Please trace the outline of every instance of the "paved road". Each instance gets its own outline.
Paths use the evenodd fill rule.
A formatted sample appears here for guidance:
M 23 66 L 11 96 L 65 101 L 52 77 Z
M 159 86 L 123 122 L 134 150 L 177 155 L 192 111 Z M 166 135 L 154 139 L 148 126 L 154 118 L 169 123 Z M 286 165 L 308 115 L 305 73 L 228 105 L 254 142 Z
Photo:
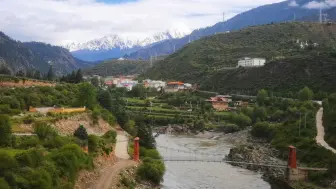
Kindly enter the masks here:
M 323 122 L 322 117 L 323 119 L 323 108 L 320 108 L 317 113 L 316 116 L 316 121 L 317 133 L 316 140 L 317 144 L 318 144 L 329 150 L 330 150 L 334 153 L 336 153 L 336 150 L 333 148 L 329 146 L 330 145 L 326 143 L 324 139 L 325 131 L 324 132 Z
M 101 189 L 120 188 L 118 187 L 119 179 L 119 174 L 122 170 L 135 165 L 137 163 L 132 160 L 130 160 L 130 156 L 129 156 L 127 151 L 128 147 L 128 137 L 123 134 L 119 133 L 117 136 L 117 141 L 115 150 L 115 154 L 118 159 L 118 161 L 112 166 L 105 169 L 103 173 L 101 173 L 101 177 L 98 180 L 93 189 Z

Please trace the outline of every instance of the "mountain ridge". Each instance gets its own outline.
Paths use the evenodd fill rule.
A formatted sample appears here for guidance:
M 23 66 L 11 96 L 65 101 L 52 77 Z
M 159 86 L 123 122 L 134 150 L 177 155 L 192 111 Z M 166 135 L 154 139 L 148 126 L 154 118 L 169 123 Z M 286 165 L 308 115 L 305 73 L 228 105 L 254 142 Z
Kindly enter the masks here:
M 47 73 L 52 64 L 54 71 L 56 75 L 61 75 L 66 74 L 74 70 L 91 66 L 89 63 L 75 58 L 70 53 L 67 49 L 61 47 L 43 43 L 39 42 L 24 42 L 16 41 L 8 36 L 4 33 L 0 31 L 0 60 L 1 66 L 8 67 L 13 74 L 19 71 L 27 72 L 28 71 L 39 71 L 42 73 Z
M 306 5 L 313 0 L 288 0 L 282 2 L 264 5 L 252 9 L 241 13 L 224 22 L 219 22 L 212 26 L 207 27 L 194 30 L 188 35 L 180 39 L 175 40 L 167 41 L 145 48 L 140 49 L 137 51 L 129 54 L 124 58 L 133 59 L 149 59 L 150 56 L 154 56 L 153 52 L 156 52 L 157 55 L 168 55 L 173 53 L 186 45 L 191 42 L 199 39 L 205 37 L 213 35 L 218 33 L 234 31 L 250 26 L 284 22 L 292 21 L 296 20 L 300 21 L 319 21 L 318 15 L 319 11 L 318 9 L 311 9 L 305 8 L 305 4 Z M 336 20 L 336 14 L 331 10 L 335 10 L 333 6 L 322 10 L 327 12 L 330 15 L 329 20 Z M 291 3 L 295 2 L 296 4 Z
M 117 58 L 121 57 L 125 55 L 143 48 L 157 44 L 167 40 L 171 40 L 173 39 L 180 38 L 188 34 L 188 31 L 175 29 L 171 29 L 164 32 L 160 32 L 148 37 L 142 38 L 133 38 L 126 36 L 114 35 L 110 35 L 102 37 L 103 38 L 94 39 L 84 43 L 71 43 L 64 46 L 65 48 L 69 49 L 74 56 L 81 59 L 89 61 L 95 61 L 108 59 Z
M 334 44 L 336 41 L 336 25 L 328 23 L 324 24 L 305 22 L 292 22 L 288 23 L 270 24 L 258 26 L 253 26 L 237 31 L 209 36 L 189 44 L 163 60 L 157 63 L 140 77 L 145 78 L 169 80 L 181 80 L 185 82 L 201 84 L 201 89 L 225 92 L 242 92 L 243 88 L 256 90 L 263 86 L 276 88 L 281 80 L 278 80 L 280 74 L 284 75 L 282 78 L 284 82 L 303 81 L 300 75 L 308 80 L 309 87 L 313 89 L 324 88 L 329 92 L 333 87 L 326 88 L 321 81 L 326 82 L 325 78 L 331 78 L 331 81 L 336 80 L 333 74 L 336 70 L 329 70 L 328 65 L 333 69 L 335 68 L 333 62 L 336 58 L 336 50 Z M 266 58 L 267 62 L 272 62 L 272 66 L 265 66 L 265 68 L 253 68 L 254 72 L 242 72 L 238 75 L 236 69 L 226 70 L 227 67 L 235 68 L 239 59 L 243 57 L 257 57 Z M 321 78 L 314 84 L 313 79 L 308 76 L 316 73 Z M 282 62 L 286 62 L 292 68 L 288 71 L 287 67 L 278 67 Z M 256 76 L 259 70 L 268 81 L 264 81 Z M 304 81 L 296 85 L 295 90 L 304 87 Z M 323 67 L 316 69 L 318 62 L 323 62 Z M 297 71 L 300 78 L 296 78 L 295 71 Z M 243 68 L 243 70 L 251 70 L 248 68 Z M 323 77 L 323 72 L 328 73 Z M 242 83 L 249 83 L 243 86 Z M 277 67 L 282 68 L 277 71 Z M 233 82 L 234 78 L 238 81 Z

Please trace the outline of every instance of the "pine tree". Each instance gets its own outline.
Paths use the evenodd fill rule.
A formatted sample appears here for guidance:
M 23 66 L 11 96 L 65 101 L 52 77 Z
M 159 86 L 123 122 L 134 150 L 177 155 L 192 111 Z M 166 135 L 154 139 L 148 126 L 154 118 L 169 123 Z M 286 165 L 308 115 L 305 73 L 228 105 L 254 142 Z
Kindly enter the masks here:
M 54 75 L 52 66 L 51 65 L 47 74 L 47 80 L 53 81 L 52 80 L 54 79 Z
M 80 83 L 83 79 L 83 75 L 81 69 L 78 69 L 75 77 L 75 83 Z
M 36 79 L 41 79 L 41 75 L 40 71 L 36 70 L 34 73 L 33 78 Z
M 82 126 L 84 125 L 80 125 L 76 130 L 75 129 L 74 136 L 82 140 L 86 140 L 88 139 L 88 135 L 86 129 Z

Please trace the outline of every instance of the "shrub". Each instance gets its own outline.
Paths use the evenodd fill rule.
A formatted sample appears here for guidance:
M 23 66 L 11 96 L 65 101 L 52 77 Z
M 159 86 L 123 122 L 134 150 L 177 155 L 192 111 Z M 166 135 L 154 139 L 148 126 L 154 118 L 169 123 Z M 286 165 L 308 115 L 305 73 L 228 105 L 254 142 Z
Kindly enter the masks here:
M 55 148 L 59 148 L 67 144 L 68 143 L 70 143 L 69 139 L 66 137 L 58 136 L 57 136 L 47 139 L 43 145 L 45 147 L 50 149 Z
M 100 115 L 100 111 L 96 108 L 95 107 L 92 113 L 92 119 L 94 124 L 97 124 L 98 122 L 99 117 Z
M 244 128 L 247 126 L 251 125 L 252 121 L 249 117 L 243 114 L 232 114 L 231 121 L 239 126 L 239 127 Z
M 0 146 L 7 146 L 11 145 L 12 141 L 12 133 L 11 124 L 8 116 L 2 115 L 0 115 Z
M 240 131 L 239 125 L 238 127 L 236 124 L 226 124 L 225 126 L 221 127 L 221 130 L 225 133 L 232 133 Z
M 135 188 L 136 184 L 134 181 L 127 177 L 123 175 L 122 174 L 120 182 L 129 189 L 131 189 Z
M 112 143 L 116 143 L 116 141 L 117 133 L 113 130 L 111 130 L 107 132 L 103 135 L 103 137 L 107 142 Z
M 24 152 L 17 154 L 15 157 L 20 166 L 28 166 L 34 168 L 34 167 L 38 167 L 42 162 L 44 157 L 43 155 L 43 151 L 35 148 L 28 150 Z
M 159 153 L 156 149 L 147 149 L 146 152 L 146 157 L 148 157 L 154 159 L 161 159 L 162 158 Z
M 90 153 L 92 152 L 96 152 L 99 146 L 100 140 L 101 139 L 97 136 L 93 135 L 89 135 L 88 138 L 88 148 Z
M 264 138 L 270 140 L 271 140 L 274 134 L 274 128 L 267 123 L 269 122 L 259 122 L 255 124 L 252 129 L 251 134 L 254 136 Z
M 101 111 L 101 115 L 102 119 L 109 123 L 110 125 L 114 125 L 116 123 L 116 119 L 113 115 L 113 114 L 108 111 L 109 110 L 104 109 Z
M 88 139 L 88 135 L 86 129 L 82 126 L 84 125 L 80 125 L 76 130 L 75 129 L 74 136 L 82 140 L 86 140 Z
M 67 177 L 72 183 L 75 180 L 77 172 L 82 168 L 92 168 L 93 164 L 92 159 L 86 154 L 85 154 L 79 146 L 74 144 L 69 144 L 64 146 L 59 150 L 53 151 L 50 155 L 51 158 L 54 162 L 60 172 L 60 175 L 63 176 Z
M 52 128 L 49 124 L 43 123 L 38 123 L 34 124 L 34 133 L 40 138 L 38 139 L 44 140 L 48 138 L 49 137 L 55 137 L 57 134 L 54 128 Z
M 26 116 L 23 120 L 23 123 L 26 124 L 30 124 L 34 122 L 34 119 L 32 115 L 30 115 Z
M 0 174 L 3 175 L 6 170 L 9 170 L 17 167 L 17 163 L 15 158 L 8 152 L 4 151 L 0 151 Z
M 18 148 L 22 149 L 26 149 L 38 146 L 40 144 L 38 138 L 36 136 L 32 136 L 30 137 L 26 137 L 22 138 L 24 137 L 21 138 L 19 143 L 18 144 Z
M 165 169 L 164 163 L 160 160 L 156 160 L 149 158 L 145 158 L 142 163 L 137 170 L 137 174 L 142 180 L 146 180 L 158 185 L 162 180 L 164 175 Z
M 0 177 L 0 188 L 3 189 L 10 189 L 10 187 L 5 179 Z

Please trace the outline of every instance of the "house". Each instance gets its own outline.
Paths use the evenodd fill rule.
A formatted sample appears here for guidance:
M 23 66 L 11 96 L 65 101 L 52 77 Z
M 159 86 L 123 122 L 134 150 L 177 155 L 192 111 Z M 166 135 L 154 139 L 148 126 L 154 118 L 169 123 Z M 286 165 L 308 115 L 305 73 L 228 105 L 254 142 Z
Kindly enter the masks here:
M 214 109 L 218 111 L 225 111 L 229 110 L 229 104 L 232 100 L 231 101 L 231 96 L 225 95 L 218 95 L 214 97 L 209 97 L 211 98 L 205 101 L 210 102 L 211 102 Z
M 178 92 L 180 90 L 184 90 L 185 88 L 184 83 L 179 81 L 175 82 L 168 82 L 165 88 L 165 92 Z
M 266 59 L 262 58 L 251 58 L 245 57 L 245 58 L 238 61 L 238 63 L 237 67 L 260 67 L 265 65 L 266 61 Z
M 154 88 L 158 89 L 162 87 L 164 87 L 162 88 L 166 87 L 166 82 L 162 81 L 157 80 L 159 81 L 147 79 L 143 81 L 143 84 L 145 88 Z

